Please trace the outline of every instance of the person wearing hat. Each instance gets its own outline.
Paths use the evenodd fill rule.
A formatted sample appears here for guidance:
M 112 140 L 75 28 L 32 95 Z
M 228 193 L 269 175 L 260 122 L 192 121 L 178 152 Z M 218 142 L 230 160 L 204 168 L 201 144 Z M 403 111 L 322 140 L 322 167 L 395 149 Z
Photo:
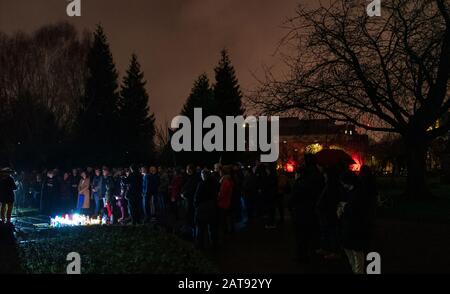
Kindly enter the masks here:
M 14 201 L 14 192 L 17 188 L 13 178 L 10 176 L 13 171 L 9 168 L 5 168 L 0 171 L 0 190 L 1 220 L 1 224 L 7 223 L 10 224 Z

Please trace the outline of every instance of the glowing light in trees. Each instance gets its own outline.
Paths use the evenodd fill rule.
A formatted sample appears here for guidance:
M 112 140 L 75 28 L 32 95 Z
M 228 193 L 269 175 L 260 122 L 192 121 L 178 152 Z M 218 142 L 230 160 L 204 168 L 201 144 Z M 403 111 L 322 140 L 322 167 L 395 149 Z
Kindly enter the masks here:
M 319 152 L 323 149 L 323 146 L 321 144 L 317 143 L 309 145 L 306 147 L 305 148 L 305 153 L 310 154 L 315 154 Z

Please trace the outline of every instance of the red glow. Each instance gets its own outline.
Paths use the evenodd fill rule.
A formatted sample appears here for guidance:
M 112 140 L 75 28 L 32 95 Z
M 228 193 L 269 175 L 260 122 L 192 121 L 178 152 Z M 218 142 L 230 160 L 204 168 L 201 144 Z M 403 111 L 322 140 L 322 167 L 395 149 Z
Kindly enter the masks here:
M 363 164 L 363 161 L 359 155 L 355 154 L 353 155 L 352 156 L 353 161 L 354 159 L 355 164 L 352 164 L 350 167 L 351 170 L 355 172 L 359 172 Z
M 291 173 L 295 172 L 295 171 L 297 164 L 297 163 L 292 160 L 290 160 L 285 164 L 284 168 L 286 172 Z

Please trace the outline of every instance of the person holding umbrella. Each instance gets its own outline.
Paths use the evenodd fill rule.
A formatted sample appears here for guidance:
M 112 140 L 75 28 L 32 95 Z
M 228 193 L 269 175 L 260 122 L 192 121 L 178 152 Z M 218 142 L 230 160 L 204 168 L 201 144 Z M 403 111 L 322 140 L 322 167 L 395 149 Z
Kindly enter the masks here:
M 11 224 L 11 218 L 14 202 L 14 192 L 17 188 L 13 178 L 10 176 L 13 171 L 9 168 L 5 168 L 0 170 L 0 200 L 1 210 L 0 208 L 1 214 L 1 224 L 5 224 L 5 219 L 7 224 Z

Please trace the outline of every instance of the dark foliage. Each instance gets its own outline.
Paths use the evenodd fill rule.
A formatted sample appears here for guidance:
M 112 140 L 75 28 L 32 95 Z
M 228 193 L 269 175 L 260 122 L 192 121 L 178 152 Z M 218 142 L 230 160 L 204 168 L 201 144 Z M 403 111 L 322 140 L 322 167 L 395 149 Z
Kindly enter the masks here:
M 155 119 L 153 114 L 149 109 L 149 97 L 145 88 L 146 82 L 136 55 L 133 53 L 126 75 L 123 80 L 119 101 L 120 137 L 121 137 L 120 148 L 126 162 L 143 162 L 153 160 L 155 148 L 153 139 L 155 135 Z
M 147 226 L 132 227 L 128 226 L 113 226 L 103 227 L 97 226 L 95 227 L 84 227 L 66 228 L 51 230 L 34 237 L 35 241 L 20 244 L 20 254 L 24 271 L 30 273 L 54 273 L 65 274 L 68 263 L 65 258 L 69 252 L 78 252 L 81 257 L 81 273 L 86 274 L 92 273 L 101 274 L 136 274 L 140 273 L 153 274 L 176 274 L 199 273 L 212 273 L 217 271 L 192 245 L 166 232 Z
M 118 76 L 108 42 L 102 27 L 98 26 L 94 35 L 94 39 L 87 60 L 88 76 L 86 82 L 85 95 L 81 102 L 78 125 L 78 133 L 76 145 L 80 147 L 77 149 L 81 151 L 86 162 L 98 161 L 101 162 L 110 162 L 120 154 L 117 147 L 118 139 L 117 133 L 118 125 Z

